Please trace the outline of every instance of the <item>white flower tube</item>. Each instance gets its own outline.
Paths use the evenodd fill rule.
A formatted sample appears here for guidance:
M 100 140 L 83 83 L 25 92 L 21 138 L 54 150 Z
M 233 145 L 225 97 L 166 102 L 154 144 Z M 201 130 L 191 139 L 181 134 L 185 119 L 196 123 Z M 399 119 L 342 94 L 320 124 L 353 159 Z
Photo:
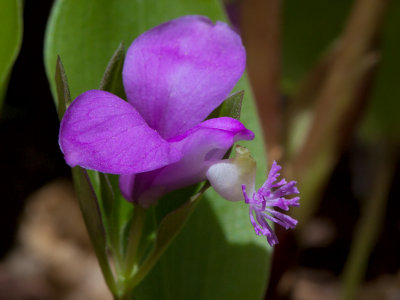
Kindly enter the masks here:
M 234 158 L 226 159 L 212 165 L 208 170 L 206 174 L 207 178 L 217 193 L 227 200 L 232 201 L 240 201 L 244 200 L 242 188 L 242 185 L 246 185 L 248 195 L 252 195 L 255 189 L 256 167 L 256 162 L 251 156 L 249 151 L 247 148 L 237 145 L 235 149 L 236 154 Z
M 300 193 L 299 192 L 294 181 L 287 182 L 284 178 L 278 181 L 280 174 L 281 167 L 274 161 L 272 165 L 266 181 L 257 192 L 255 188 L 256 162 L 250 155 L 249 151 L 245 148 L 240 146 L 236 146 L 236 155 L 234 158 L 223 160 L 212 165 L 207 171 L 206 176 L 215 190 L 224 198 L 230 201 L 238 201 L 242 200 L 249 205 L 249 217 L 252 224 L 257 235 L 264 235 L 271 246 L 278 244 L 278 239 L 268 221 L 273 222 L 282 226 L 287 229 L 296 227 L 297 221 L 281 211 L 288 211 L 291 206 L 299 206 L 300 197 L 296 196 L 292 198 L 287 198 Z

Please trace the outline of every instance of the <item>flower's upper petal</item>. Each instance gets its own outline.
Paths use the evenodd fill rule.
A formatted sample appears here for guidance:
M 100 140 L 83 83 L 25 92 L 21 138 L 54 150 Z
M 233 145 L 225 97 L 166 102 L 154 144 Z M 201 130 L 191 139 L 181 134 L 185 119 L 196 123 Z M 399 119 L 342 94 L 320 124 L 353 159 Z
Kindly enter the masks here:
M 154 130 L 149 127 L 137 111 L 127 102 L 108 92 L 96 90 L 91 90 L 80 95 L 68 108 L 61 123 L 59 137 L 59 143 L 67 163 L 72 167 L 78 165 L 88 169 L 93 169 L 101 172 L 117 174 L 126 174 L 149 171 L 177 161 L 181 156 L 180 152 L 175 149 Z
M 245 67 L 245 51 L 240 38 L 227 24 L 220 22 L 213 24 L 207 17 L 195 16 L 185 16 L 160 25 L 146 32 L 137 38 L 128 49 L 123 70 L 123 81 L 128 100 L 139 112 L 151 127 L 157 130 L 161 136 L 167 139 L 182 133 L 203 121 L 227 96 L 241 76 Z
M 249 130 L 245 128 L 243 124 L 234 119 L 226 117 L 207 120 L 183 134 L 168 140 L 177 150 L 182 152 L 183 157 L 180 161 L 155 171 L 140 174 L 136 174 L 134 185 L 130 185 L 131 180 L 126 176 L 121 176 L 120 181 L 120 187 L 122 192 L 128 199 L 139 202 L 141 205 L 146 206 L 153 203 L 165 193 L 193 184 L 200 182 L 206 179 L 206 172 L 210 165 L 222 159 L 228 149 L 238 140 L 250 140 L 254 138 L 254 134 Z

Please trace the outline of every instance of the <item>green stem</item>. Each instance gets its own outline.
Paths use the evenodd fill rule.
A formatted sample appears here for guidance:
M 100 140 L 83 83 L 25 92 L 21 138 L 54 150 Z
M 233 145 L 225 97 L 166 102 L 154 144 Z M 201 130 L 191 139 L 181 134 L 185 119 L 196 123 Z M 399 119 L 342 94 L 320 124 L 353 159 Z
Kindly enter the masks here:
M 126 257 L 124 269 L 126 271 L 124 272 L 125 278 L 130 278 L 133 272 L 135 265 L 137 261 L 137 255 L 140 241 L 142 234 L 147 210 L 143 208 L 139 205 L 135 205 L 134 208 L 132 221 L 128 239 L 128 243 L 126 253 Z
M 193 211 L 199 202 L 204 192 L 210 186 L 207 182 L 196 195 L 192 196 L 190 200 L 182 205 L 177 209 L 171 212 L 166 216 L 164 218 L 160 224 L 157 232 L 157 236 L 154 247 L 150 254 L 146 258 L 140 268 L 135 272 L 133 277 L 129 278 L 126 285 L 132 288 L 132 289 L 140 283 L 152 269 L 184 226 Z
M 120 238 L 119 231 L 117 230 L 111 229 L 110 232 L 110 248 L 113 259 L 114 259 L 115 267 L 116 274 L 121 274 L 123 266 L 123 259 L 120 242 Z
M 115 264 L 116 273 L 119 274 L 122 272 L 124 263 L 123 258 L 123 253 L 121 240 L 121 236 L 119 222 L 119 207 L 115 206 L 118 204 L 114 200 L 114 205 L 112 206 L 111 215 L 109 221 L 109 230 L 111 249 Z
M 135 206 L 127 250 L 126 261 L 127 266 L 123 283 L 123 290 L 121 299 L 131 299 L 123 297 L 132 297 L 131 292 L 145 277 L 155 265 L 159 259 L 182 229 L 192 212 L 199 202 L 203 193 L 209 186 L 209 184 L 205 184 L 199 192 L 182 205 L 165 216 L 162 220 L 158 227 L 156 240 L 153 249 L 144 261 L 140 267 L 135 265 L 137 262 L 137 253 L 145 219 L 146 214 L 146 210 L 139 206 Z
M 80 167 L 74 167 L 72 171 L 74 183 L 78 196 L 79 203 L 83 218 L 94 250 L 107 285 L 112 293 L 115 294 L 118 290 L 107 256 L 104 224 L 101 215 L 98 200 L 96 196 L 96 193 L 91 183 L 88 173 Z
M 359 285 L 365 273 L 368 263 L 368 259 L 377 239 L 383 223 L 388 193 L 391 185 L 395 170 L 396 163 L 396 159 L 393 155 L 393 153 L 382 153 L 383 160 L 379 166 L 371 196 L 358 223 L 354 236 L 354 241 L 351 247 L 349 256 L 343 272 L 343 287 L 341 295 L 341 299 L 346 300 L 354 299 Z
M 108 261 L 97 255 L 97 257 L 101 270 L 103 274 L 104 279 L 112 294 L 115 294 L 117 290 L 117 289 L 114 277 Z
M 152 269 L 159 259 L 163 253 L 162 251 L 155 253 L 155 255 L 151 254 L 148 256 L 152 258 L 150 259 L 146 259 L 146 260 L 135 275 L 128 281 L 127 285 L 133 288 L 143 280 L 146 276 Z
M 117 293 L 114 293 L 114 300 L 130 300 L 134 299 L 131 293 L 133 287 L 129 285 L 135 269 L 137 262 L 137 258 L 138 250 L 144 226 L 145 219 L 147 210 L 138 205 L 134 205 L 132 220 L 128 237 L 128 244 L 126 250 L 125 260 L 121 264 L 121 262 L 117 257 L 116 265 L 118 277 L 117 286 Z
M 114 298 L 112 299 L 117 300 L 135 300 L 135 297 L 129 293 L 125 293 L 122 295 L 114 295 Z

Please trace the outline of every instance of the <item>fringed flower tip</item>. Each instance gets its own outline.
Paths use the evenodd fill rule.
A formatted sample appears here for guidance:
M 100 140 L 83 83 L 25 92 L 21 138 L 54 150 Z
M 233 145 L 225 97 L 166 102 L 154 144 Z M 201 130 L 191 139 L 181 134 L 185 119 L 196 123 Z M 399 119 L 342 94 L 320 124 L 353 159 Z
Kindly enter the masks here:
M 272 246 L 278 243 L 277 237 L 268 222 L 268 220 L 280 225 L 287 229 L 295 227 L 298 221 L 277 210 L 288 211 L 291 206 L 299 206 L 300 197 L 286 198 L 299 193 L 295 181 L 287 182 L 284 178 L 278 181 L 279 173 L 281 167 L 274 161 L 266 181 L 258 191 L 255 190 L 256 168 L 256 162 L 251 156 L 249 150 L 244 147 L 237 145 L 235 150 L 236 154 L 234 158 L 227 159 L 214 163 L 208 170 L 206 176 L 210 183 L 218 194 L 230 201 L 245 201 L 249 206 L 249 214 L 251 222 L 257 235 L 263 235 L 267 237 L 268 243 Z
M 277 181 L 280 174 L 281 167 L 274 161 L 267 179 L 261 188 L 250 196 L 246 192 L 246 185 L 242 184 L 242 191 L 245 199 L 245 203 L 249 204 L 249 212 L 250 220 L 254 228 L 257 235 L 263 235 L 267 237 L 268 242 L 272 247 L 279 242 L 276 235 L 267 221 L 268 220 L 280 225 L 286 229 L 293 229 L 296 225 L 298 221 L 283 213 L 274 209 L 278 208 L 288 212 L 290 206 L 299 206 L 300 197 L 285 198 L 292 195 L 299 194 L 299 192 L 296 186 L 296 181 L 291 181 L 287 183 L 285 179 L 283 179 L 278 182 Z

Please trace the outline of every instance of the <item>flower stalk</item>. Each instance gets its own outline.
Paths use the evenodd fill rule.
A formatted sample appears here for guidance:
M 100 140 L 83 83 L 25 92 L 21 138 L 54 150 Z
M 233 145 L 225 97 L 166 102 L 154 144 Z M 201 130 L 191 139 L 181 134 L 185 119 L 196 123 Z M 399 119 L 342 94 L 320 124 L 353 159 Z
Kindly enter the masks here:
M 134 270 L 135 270 L 138 258 L 137 256 L 140 242 L 142 236 L 147 209 L 144 208 L 139 205 L 134 205 L 133 217 L 128 237 L 128 243 L 126 251 L 126 255 L 125 266 L 124 274 L 126 278 L 130 278 L 133 274 Z

